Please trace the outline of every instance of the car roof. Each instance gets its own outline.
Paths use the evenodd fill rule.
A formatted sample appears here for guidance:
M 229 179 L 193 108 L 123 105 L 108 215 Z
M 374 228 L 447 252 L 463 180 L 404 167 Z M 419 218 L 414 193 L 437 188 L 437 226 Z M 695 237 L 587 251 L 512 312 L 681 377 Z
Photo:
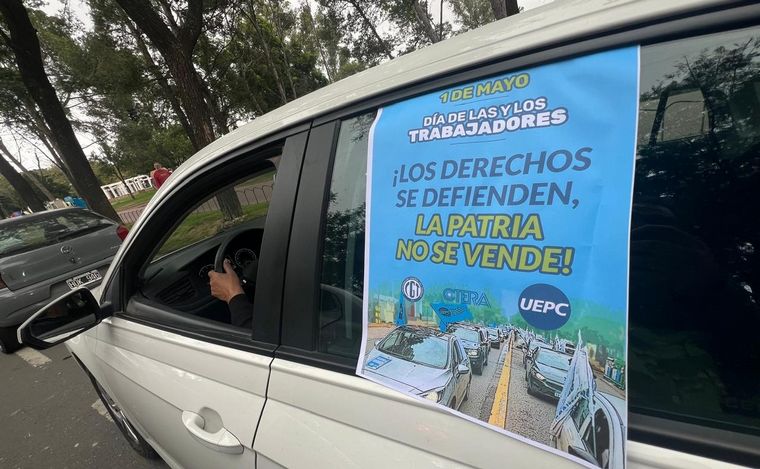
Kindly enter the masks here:
M 466 70 L 502 59 L 568 42 L 604 30 L 614 30 L 628 24 L 642 24 L 660 18 L 682 14 L 723 3 L 719 0 L 620 0 L 612 2 L 608 0 L 568 0 L 548 4 L 483 26 L 368 69 L 305 95 L 257 118 L 215 141 L 194 155 L 176 170 L 147 207 L 159 203 L 161 193 L 166 193 L 196 167 L 201 166 L 233 149 L 299 124 L 370 98 L 380 96 L 442 75 Z
M 18 222 L 51 217 L 56 214 L 78 211 L 90 211 L 77 207 L 66 207 L 64 208 L 36 212 L 18 217 L 8 218 L 0 220 L 0 227 L 6 226 Z

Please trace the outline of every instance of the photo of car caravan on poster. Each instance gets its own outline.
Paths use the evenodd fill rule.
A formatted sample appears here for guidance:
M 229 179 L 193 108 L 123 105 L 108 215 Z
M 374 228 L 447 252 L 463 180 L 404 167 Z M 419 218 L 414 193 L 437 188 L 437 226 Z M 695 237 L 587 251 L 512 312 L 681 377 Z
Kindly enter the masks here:
M 627 419 L 626 366 L 628 249 L 638 96 L 638 47 L 629 47 L 495 76 L 408 99 L 379 110 L 371 129 L 368 174 L 364 298 L 364 341 L 356 372 L 365 378 L 436 404 L 462 417 L 592 467 L 625 468 Z

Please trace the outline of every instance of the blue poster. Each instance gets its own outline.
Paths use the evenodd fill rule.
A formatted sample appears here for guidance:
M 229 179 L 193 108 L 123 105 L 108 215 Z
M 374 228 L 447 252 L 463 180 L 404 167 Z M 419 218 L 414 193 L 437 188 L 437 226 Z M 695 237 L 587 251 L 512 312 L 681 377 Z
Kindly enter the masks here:
M 404 100 L 379 110 L 370 133 L 368 173 L 365 269 L 365 338 L 357 372 L 366 378 L 437 403 L 476 422 L 567 456 L 571 445 L 585 444 L 583 465 L 618 468 L 625 465 L 626 391 L 624 377 L 627 357 L 627 299 L 630 219 L 635 154 L 638 96 L 638 47 L 629 47 L 493 76 Z M 389 298 L 400 298 L 396 310 L 405 317 L 385 324 L 381 316 L 367 314 Z M 498 394 L 465 401 L 466 394 L 477 380 L 489 380 L 482 387 Z M 607 409 L 620 425 L 594 421 L 598 409 Z M 588 442 L 579 436 L 587 425 L 599 426 L 595 440 Z

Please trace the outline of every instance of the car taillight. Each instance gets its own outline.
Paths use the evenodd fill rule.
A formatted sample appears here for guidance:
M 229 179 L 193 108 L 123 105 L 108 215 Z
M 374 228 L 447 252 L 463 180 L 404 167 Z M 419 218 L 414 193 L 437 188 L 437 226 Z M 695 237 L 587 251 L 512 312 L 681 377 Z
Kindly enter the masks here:
M 129 231 L 128 228 L 123 225 L 119 225 L 116 230 L 116 235 L 120 238 L 123 242 L 127 236 Z

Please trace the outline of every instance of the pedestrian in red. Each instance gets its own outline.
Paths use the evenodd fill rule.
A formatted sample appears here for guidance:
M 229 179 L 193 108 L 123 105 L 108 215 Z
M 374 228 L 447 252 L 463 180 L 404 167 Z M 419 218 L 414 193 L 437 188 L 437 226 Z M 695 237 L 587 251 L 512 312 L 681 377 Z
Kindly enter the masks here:
M 164 168 L 160 163 L 156 162 L 154 164 L 154 170 L 151 171 L 150 176 L 154 186 L 158 189 L 168 178 L 171 174 L 171 170 Z

